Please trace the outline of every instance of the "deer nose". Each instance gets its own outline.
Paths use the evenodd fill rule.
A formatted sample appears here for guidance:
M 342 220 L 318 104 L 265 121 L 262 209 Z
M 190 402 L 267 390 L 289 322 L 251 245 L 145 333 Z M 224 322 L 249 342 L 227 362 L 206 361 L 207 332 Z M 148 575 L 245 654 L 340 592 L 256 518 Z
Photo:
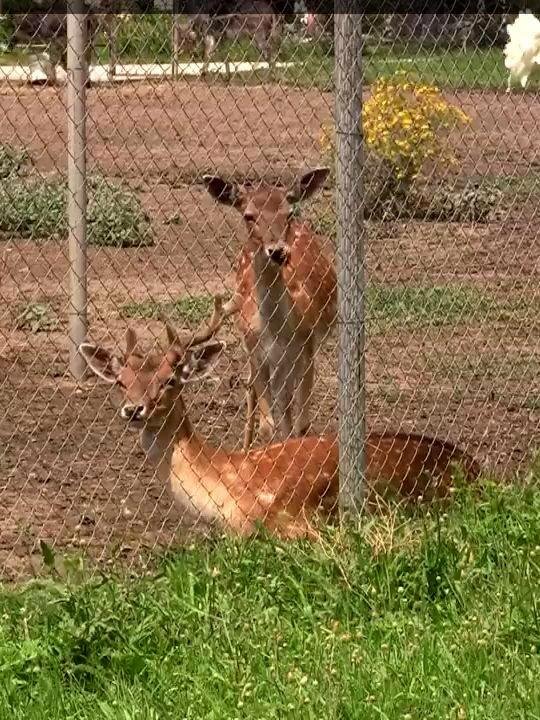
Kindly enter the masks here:
M 130 421 L 138 421 L 143 419 L 145 414 L 145 407 L 142 405 L 124 405 L 121 410 L 121 415 L 122 419 Z
M 274 248 L 269 248 L 267 251 L 268 256 L 272 261 L 281 266 L 285 264 L 287 260 L 287 254 L 284 248 L 280 247 L 276 247 Z

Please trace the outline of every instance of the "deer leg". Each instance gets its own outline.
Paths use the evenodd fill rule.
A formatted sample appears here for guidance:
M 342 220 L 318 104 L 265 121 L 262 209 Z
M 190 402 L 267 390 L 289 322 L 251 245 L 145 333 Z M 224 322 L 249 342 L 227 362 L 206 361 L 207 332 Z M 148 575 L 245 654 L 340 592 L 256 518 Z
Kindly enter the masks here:
M 270 381 L 270 372 L 267 363 L 263 363 L 258 366 L 254 365 L 251 366 L 251 386 L 253 390 L 253 404 L 257 405 L 259 413 L 259 435 L 268 442 L 274 435 L 275 429 L 271 406 Z
M 246 395 L 246 403 L 247 407 L 245 428 L 244 432 L 243 451 L 247 452 L 253 441 L 254 433 L 255 413 L 257 401 L 257 397 L 254 385 L 254 380 L 256 373 L 256 369 L 250 360 L 250 374 L 248 379 L 248 383 Z
M 58 68 L 60 65 L 67 74 L 67 43 L 65 44 L 57 41 L 53 41 L 49 44 L 48 49 L 49 63 L 46 63 L 46 67 L 45 71 L 47 76 L 48 82 L 55 84 L 59 83 L 58 72 Z
M 117 56 L 116 52 L 117 42 L 117 35 L 118 27 L 116 18 L 111 18 L 110 23 L 107 28 L 108 65 L 108 80 L 111 81 L 116 74 L 117 68 Z
M 306 342 L 302 351 L 300 367 L 300 374 L 301 376 L 298 389 L 298 412 L 295 427 L 295 435 L 298 436 L 308 435 L 310 428 L 310 408 L 312 396 L 314 380 L 314 342 L 311 336 Z
M 204 36 L 204 54 L 203 65 L 201 73 L 202 76 L 206 76 L 208 72 L 208 67 L 210 58 L 215 48 L 216 44 L 215 38 L 211 35 L 208 34 Z
M 271 410 L 274 421 L 274 427 L 278 434 L 281 440 L 287 440 L 293 435 L 292 416 L 293 394 L 292 390 L 293 380 L 293 365 L 287 361 L 287 353 L 283 353 L 281 360 L 273 366 L 270 376 L 270 383 L 272 402 Z
M 243 451 L 247 452 L 252 444 L 254 435 L 255 410 L 256 408 L 256 393 L 250 377 L 250 379 L 246 394 L 246 402 L 247 408 L 245 430 L 244 429 Z
M 259 49 L 264 60 L 268 65 L 269 71 L 273 71 L 275 66 L 274 55 L 273 50 L 271 46 L 271 39 L 263 39 L 259 44 Z
M 58 67 L 60 66 L 60 63 L 53 62 L 52 58 L 48 61 L 49 62 L 45 61 L 45 73 L 47 77 L 47 81 L 54 85 L 59 83 Z
M 271 411 L 271 404 L 265 395 L 256 397 L 259 411 L 259 432 L 262 437 L 270 441 L 275 435 L 275 426 Z
M 277 47 L 279 40 L 279 34 L 280 32 L 278 28 L 273 28 L 268 34 L 263 31 L 255 35 L 254 41 L 263 59 L 268 64 L 269 70 L 273 75 L 276 63 Z
M 294 520 L 277 529 L 277 533 L 280 538 L 284 540 L 299 540 L 304 539 L 312 541 L 321 541 L 321 534 L 306 520 Z
M 95 35 L 91 35 L 87 41 L 84 54 L 84 60 L 86 80 L 86 86 L 90 88 L 91 82 L 90 75 L 93 57 L 95 50 L 95 45 L 97 38 L 97 32 Z

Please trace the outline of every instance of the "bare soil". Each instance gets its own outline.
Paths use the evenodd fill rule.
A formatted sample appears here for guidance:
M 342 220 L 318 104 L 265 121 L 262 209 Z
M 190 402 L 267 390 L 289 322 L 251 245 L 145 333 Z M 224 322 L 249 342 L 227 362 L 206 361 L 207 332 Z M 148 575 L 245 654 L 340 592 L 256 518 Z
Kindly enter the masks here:
M 146 464 L 135 435 L 120 422 L 109 388 L 91 380 L 77 387 L 67 373 L 69 264 L 65 242 L 31 243 L 15 237 L 0 243 L 0 559 L 4 577 L 18 577 L 29 569 L 40 539 L 62 546 L 82 549 L 103 560 L 119 555 L 131 563 L 143 550 L 184 542 L 183 519 Z M 298 170 L 321 162 L 318 142 L 321 123 L 330 120 L 333 98 L 316 90 L 165 82 L 90 89 L 88 120 L 90 170 L 122 179 L 138 192 L 155 228 L 156 245 L 138 250 L 91 249 L 89 259 L 90 332 L 93 339 L 108 345 L 120 344 L 127 325 L 120 308 L 131 301 L 164 300 L 223 291 L 232 287 L 234 264 L 243 236 L 238 216 L 213 204 L 199 183 L 203 172 L 286 180 Z M 368 281 L 389 285 L 464 285 L 512 303 L 516 309 L 484 323 L 463 321 L 449 326 L 391 328 L 368 336 L 367 393 L 369 428 L 422 430 L 462 444 L 502 478 L 528 466 L 540 440 L 539 245 L 536 196 L 513 205 L 499 220 L 485 224 L 427 223 L 387 223 L 369 235 L 366 263 Z M 472 125 L 453 141 L 466 175 L 529 175 L 539 167 L 540 107 L 533 96 L 466 92 L 455 99 L 473 117 Z M 66 122 L 63 89 L 12 88 L 0 87 L 0 142 L 26 146 L 39 174 L 64 173 L 66 165 Z M 231 327 L 223 335 L 233 341 L 219 368 L 219 380 L 189 391 L 190 405 L 198 430 L 213 443 L 236 447 L 243 429 L 245 359 Z M 330 339 L 319 359 L 314 425 L 317 431 L 336 427 L 337 399 L 335 337 Z M 16 328 L 17 308 L 32 303 L 49 303 L 60 324 L 53 330 L 34 332 Z M 133 321 L 147 342 L 163 332 L 158 322 Z

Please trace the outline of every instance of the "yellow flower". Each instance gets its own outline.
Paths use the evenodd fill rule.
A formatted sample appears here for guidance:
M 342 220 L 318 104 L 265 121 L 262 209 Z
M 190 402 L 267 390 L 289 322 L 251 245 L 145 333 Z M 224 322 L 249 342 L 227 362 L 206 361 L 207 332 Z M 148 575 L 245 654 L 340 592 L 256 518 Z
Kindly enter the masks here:
M 425 84 L 419 84 L 409 77 L 405 71 L 399 71 L 390 78 L 381 76 L 374 84 L 372 94 L 363 107 L 363 127 L 366 144 L 379 155 L 392 163 L 397 178 L 412 178 L 418 175 L 426 159 L 448 159 L 448 154 L 443 151 L 443 142 L 442 133 L 452 128 L 457 124 L 470 122 L 470 118 L 459 108 L 446 101 L 438 87 Z M 320 144 L 323 152 L 330 154 L 334 152 L 335 140 L 333 131 L 325 126 L 321 134 Z

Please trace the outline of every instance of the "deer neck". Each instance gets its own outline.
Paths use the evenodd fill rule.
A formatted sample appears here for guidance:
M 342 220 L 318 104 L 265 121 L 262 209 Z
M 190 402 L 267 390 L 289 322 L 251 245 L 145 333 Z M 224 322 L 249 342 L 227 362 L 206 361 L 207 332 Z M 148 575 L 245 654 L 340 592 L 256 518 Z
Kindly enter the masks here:
M 170 465 L 173 452 L 178 445 L 193 446 L 201 446 L 201 441 L 196 434 L 190 421 L 186 414 L 182 399 L 178 397 L 175 402 L 165 421 L 157 429 L 149 428 L 144 428 L 141 433 L 140 442 L 142 447 L 150 461 L 157 466 Z
M 231 479 L 221 472 L 221 467 L 226 466 L 231 476 L 230 457 L 227 453 L 204 442 L 195 432 L 186 414 L 182 398 L 178 397 L 167 418 L 159 430 L 145 429 L 141 435 L 141 444 L 151 462 L 156 466 L 158 479 L 168 486 L 175 503 L 182 513 L 208 523 L 221 522 L 238 514 L 237 502 L 231 492 Z
M 282 338 L 287 342 L 290 335 L 290 326 L 293 315 L 293 306 L 290 294 L 283 278 L 282 267 L 267 256 L 263 248 L 259 245 L 255 250 L 253 256 L 253 266 L 255 277 L 255 285 L 259 312 L 264 327 L 268 328 L 272 338 Z

